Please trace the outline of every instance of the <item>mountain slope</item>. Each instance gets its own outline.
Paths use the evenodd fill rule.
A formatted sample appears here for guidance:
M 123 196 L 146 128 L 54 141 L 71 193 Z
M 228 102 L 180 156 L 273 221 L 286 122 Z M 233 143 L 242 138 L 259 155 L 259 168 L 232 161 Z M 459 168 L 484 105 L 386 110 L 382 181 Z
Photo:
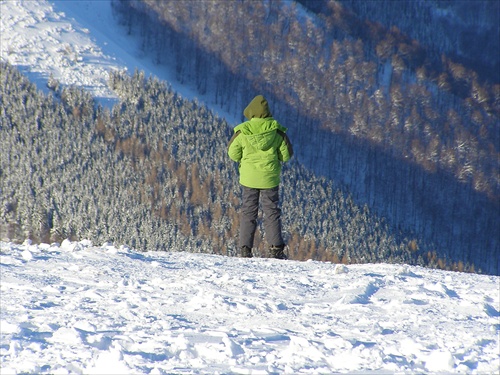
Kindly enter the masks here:
M 482 374 L 496 372 L 500 365 L 498 351 L 499 277 L 447 272 L 414 267 L 381 264 L 344 266 L 321 262 L 301 262 L 264 259 L 245 259 L 199 254 L 159 252 L 137 252 L 124 246 L 117 248 L 108 243 L 95 247 L 88 241 L 75 242 L 65 241 L 60 245 L 0 243 L 0 267 L 2 271 L 0 362 L 2 374 L 19 373 L 31 374 L 58 373 L 110 374 L 141 373 L 149 374 L 280 373 L 459 373 Z
M 497 258 L 499 243 L 496 227 L 498 212 L 488 199 L 473 190 L 470 185 L 455 181 L 451 175 L 432 169 L 432 163 L 423 170 L 411 163 L 403 162 L 384 147 L 375 147 L 369 142 L 363 142 L 341 133 L 336 133 L 320 128 L 320 124 L 278 99 L 279 94 L 272 85 L 266 84 L 278 115 L 290 119 L 290 131 L 296 141 L 298 164 L 292 165 L 289 185 L 285 187 L 289 236 L 295 251 L 305 251 L 304 257 L 327 258 L 335 256 L 346 261 L 378 261 L 385 256 L 392 261 L 415 261 L 436 266 L 439 258 L 441 266 L 468 269 L 474 264 L 477 271 L 498 273 L 498 262 L 491 262 L 491 258 Z M 10 31 L 2 34 L 2 59 L 10 60 L 36 73 L 29 78 L 36 81 L 39 64 L 49 60 L 55 77 L 63 84 L 83 82 L 88 89 L 93 85 L 84 80 L 79 81 L 79 69 L 87 67 L 100 74 L 86 74 L 97 81 L 96 87 L 106 87 L 109 71 L 98 68 L 104 64 L 116 70 L 138 66 L 174 84 L 176 92 L 182 92 L 188 97 L 200 97 L 208 103 L 217 103 L 216 111 L 235 124 L 245 100 L 244 95 L 251 96 L 250 92 L 238 89 L 238 85 L 253 85 L 251 81 L 240 80 L 241 76 L 227 76 L 221 63 L 196 49 L 184 36 L 167 31 L 175 40 L 163 40 L 163 53 L 133 36 L 136 25 L 129 23 L 130 36 L 123 34 L 128 29 L 117 27 L 111 15 L 110 4 L 105 2 L 54 2 L 54 10 L 48 3 L 40 2 L 40 7 L 1 2 L 3 14 L 12 14 L 2 18 L 2 29 Z M 142 152 L 159 146 L 155 143 L 164 135 L 150 132 L 147 143 L 142 140 L 144 131 L 132 126 L 116 140 L 108 124 L 102 124 L 105 115 L 99 122 L 89 118 L 86 125 L 96 123 L 97 134 L 114 141 L 115 150 L 123 150 L 140 140 Z M 169 199 L 159 195 L 151 181 L 164 181 L 172 176 L 163 169 L 154 167 L 147 180 L 154 193 L 150 210 L 159 216 L 166 216 Z M 91 231 L 87 224 L 94 220 L 85 218 L 85 225 L 77 229 L 80 237 L 89 231 L 96 239 L 105 240 L 101 236 L 118 239 L 126 226 L 120 223 L 120 231 L 109 231 L 114 225 L 107 218 L 103 224 Z M 359 52 L 359 46 L 347 43 L 345 48 L 339 43 L 333 43 L 341 59 L 347 59 L 346 64 L 335 63 L 336 73 L 345 74 Z M 22 36 L 24 31 L 34 29 L 54 44 L 36 43 L 29 48 L 17 49 L 14 41 L 27 41 Z M 38 232 L 50 229 L 57 233 L 51 218 L 56 210 L 51 202 L 44 202 L 41 216 L 48 216 L 47 222 L 36 227 Z M 71 44 L 76 54 L 60 59 L 52 53 L 57 43 L 65 45 L 68 35 L 74 35 Z M 298 177 L 308 179 L 309 173 L 294 175 L 303 165 L 312 170 L 316 176 L 327 175 L 327 180 L 313 179 L 314 183 L 302 184 Z M 318 32 L 314 27 L 321 23 L 298 9 L 298 17 L 303 24 L 308 24 L 312 33 Z M 188 219 L 187 224 L 177 225 L 185 235 L 207 230 L 203 225 L 194 224 L 192 229 Z M 355 125 L 349 132 L 363 134 L 364 119 L 354 113 Z M 411 142 L 413 155 L 424 155 L 423 148 L 435 143 Z M 266 21 L 272 22 L 283 18 L 279 8 L 271 7 Z M 197 222 L 210 220 L 213 208 L 203 207 Z M 215 67 L 214 79 L 220 83 L 217 91 L 206 74 L 207 67 Z M 130 98 L 123 98 L 129 111 L 135 111 L 134 92 L 129 90 Z M 375 222 L 382 221 L 383 225 L 366 225 L 365 211 L 376 217 Z M 362 92 L 359 86 L 349 83 L 350 76 L 346 75 L 345 90 Z M 437 114 L 434 109 L 416 105 L 419 112 L 425 112 L 430 119 Z M 312 201 L 306 191 L 314 189 L 314 184 L 322 185 L 315 196 L 318 201 Z M 375 94 L 383 112 L 386 110 L 383 90 Z M 355 72 L 367 76 L 360 68 L 373 69 L 373 65 L 354 64 Z M 346 208 L 352 214 L 339 221 L 339 207 Z M 137 148 L 133 151 L 126 151 L 121 155 L 143 158 Z M 213 198 L 214 189 L 209 197 L 194 198 L 205 205 Z M 142 56 L 134 56 L 136 41 L 142 48 Z M 344 124 L 350 126 L 351 113 L 345 112 Z M 386 83 L 386 73 L 372 74 Z M 466 141 L 459 146 L 467 153 L 470 146 Z M 109 91 L 105 94 L 94 91 L 95 95 L 110 97 L 114 94 Z M 67 111 L 73 111 L 74 102 L 67 101 Z M 174 65 L 154 65 L 150 59 Z M 156 126 L 144 122 L 143 126 L 149 131 Z M 45 58 L 33 61 L 30 56 L 37 54 Z M 195 167 L 202 171 L 211 170 L 212 166 Z M 213 162 L 223 163 L 223 155 L 219 155 Z M 190 209 L 182 209 L 182 215 L 196 212 Z M 306 111 L 317 110 L 314 106 L 302 106 Z M 179 183 L 176 191 L 185 191 L 184 184 Z M 296 84 L 297 90 L 314 89 Z M 300 59 L 285 60 L 300 65 Z M 192 181 L 187 184 L 190 193 L 192 184 L 200 181 Z M 133 237 L 139 240 L 140 233 L 134 231 Z M 23 29 L 23 23 L 32 25 L 29 29 Z M 159 30 L 154 22 L 145 22 Z M 188 53 L 198 51 L 192 59 Z M 336 86 L 339 77 L 335 76 L 333 81 Z M 51 80 L 53 87 L 58 85 L 56 80 Z M 225 87 L 229 82 L 235 90 Z M 145 121 L 146 115 L 141 114 L 141 121 Z M 325 205 L 319 204 L 324 200 L 330 200 Z M 6 206 L 15 207 L 10 200 Z M 294 191 L 297 183 L 301 191 Z M 219 252 L 224 246 L 215 246 Z M 26 216 L 25 222 L 34 221 Z M 191 139 L 187 134 L 181 139 Z M 19 17 L 24 9 L 24 18 Z M 193 176 L 179 171 L 184 176 Z M 340 98 L 348 99 L 343 93 Z M 226 222 L 221 228 L 229 227 Z M 184 125 L 182 119 L 177 125 Z M 461 134 L 467 139 L 467 132 Z M 409 129 L 415 128 L 410 122 Z M 233 230 L 230 242 L 235 235 Z M 141 197 L 143 203 L 148 199 Z
M 68 88 L 56 92 L 59 99 L 41 94 L 14 67 L 1 65 L 2 97 L 2 119 L 5 124 L 0 141 L 3 151 L 0 161 L 2 198 L 2 219 L 6 226 L 7 238 L 36 238 L 45 241 L 59 241 L 65 238 L 88 238 L 101 241 L 109 240 L 147 250 L 191 251 L 235 255 L 238 225 L 237 209 L 239 202 L 236 169 L 226 156 L 226 142 L 230 136 L 226 123 L 195 103 L 183 100 L 157 80 L 138 72 L 131 77 L 123 74 L 113 75 L 109 82 L 123 100 L 110 111 L 95 107 L 92 98 L 84 91 Z M 282 172 L 288 183 L 282 189 L 284 217 L 283 222 L 290 257 L 296 259 L 318 259 L 348 262 L 385 261 L 425 264 L 423 243 L 396 232 L 366 207 L 358 207 L 349 195 L 307 171 L 299 164 L 293 162 Z M 255 251 L 264 256 L 262 227 L 258 229 Z M 462 264 L 466 271 L 473 265 Z
M 444 2 L 439 0 L 403 2 L 395 3 L 391 1 L 363 2 L 348 0 L 339 0 L 342 4 L 350 8 L 361 18 L 365 18 L 382 23 L 388 28 L 396 26 L 406 34 L 417 40 L 423 45 L 430 50 L 435 59 L 439 60 L 442 53 L 451 56 L 458 62 L 477 72 L 482 80 L 500 83 L 500 57 L 497 52 L 500 48 L 500 28 L 498 21 L 500 14 L 500 4 L 496 1 L 480 1 L 468 0 L 449 2 Z
M 359 205 L 366 204 L 395 227 L 412 232 L 434 246 L 439 257 L 450 259 L 496 258 L 500 250 L 499 238 L 495 228 L 498 218 L 498 126 L 497 86 L 489 84 L 481 86 L 475 72 L 467 70 L 444 55 L 442 62 L 434 65 L 419 44 L 395 29 L 386 30 L 373 23 L 362 23 L 333 1 L 329 17 L 312 17 L 294 3 L 270 4 L 251 2 L 202 3 L 196 6 L 189 2 L 162 3 L 145 1 L 132 3 L 115 1 L 114 5 L 125 28 L 133 33 L 143 35 L 144 49 L 159 62 L 176 69 L 177 78 L 183 82 L 196 84 L 200 90 L 212 90 L 219 103 L 230 111 L 235 111 L 252 96 L 247 87 L 266 93 L 272 100 L 275 113 L 284 123 L 289 124 L 292 138 L 298 139 L 297 158 L 309 169 L 347 187 Z

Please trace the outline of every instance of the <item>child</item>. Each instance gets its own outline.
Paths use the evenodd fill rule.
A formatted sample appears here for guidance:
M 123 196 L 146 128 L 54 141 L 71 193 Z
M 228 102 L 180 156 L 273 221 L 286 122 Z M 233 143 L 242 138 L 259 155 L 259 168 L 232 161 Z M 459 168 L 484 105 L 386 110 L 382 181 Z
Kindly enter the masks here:
M 281 163 L 289 160 L 294 153 L 289 139 L 285 133 L 287 129 L 279 124 L 272 116 L 267 101 L 262 95 L 257 95 L 243 111 L 245 117 L 249 120 L 235 127 L 233 136 L 228 144 L 228 154 L 231 159 L 239 163 L 240 183 L 242 187 L 242 201 L 239 244 L 242 257 L 252 257 L 252 250 L 257 222 L 259 199 L 261 199 L 264 216 L 264 223 L 267 242 L 270 246 L 270 253 L 273 258 L 285 259 L 284 249 L 285 245 L 282 237 L 281 222 L 281 211 L 279 207 L 279 189 L 281 169 Z

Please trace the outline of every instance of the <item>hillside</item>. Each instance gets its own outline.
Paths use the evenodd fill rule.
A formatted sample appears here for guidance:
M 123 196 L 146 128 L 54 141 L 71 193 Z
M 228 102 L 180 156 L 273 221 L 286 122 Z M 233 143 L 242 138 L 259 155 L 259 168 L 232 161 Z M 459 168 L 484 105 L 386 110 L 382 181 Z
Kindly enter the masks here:
M 10 125 L 3 130 L 1 159 L 3 202 L 2 218 L 5 222 L 8 238 L 30 237 L 46 241 L 60 241 L 65 238 L 88 238 L 125 244 L 146 250 L 190 251 L 234 255 L 238 217 L 236 210 L 239 204 L 236 168 L 227 158 L 225 145 L 230 136 L 228 125 L 205 108 L 179 97 L 162 83 L 138 72 L 131 77 L 121 74 L 113 75 L 109 85 L 124 99 L 110 111 L 97 106 L 85 91 L 66 87 L 56 94 L 60 100 L 40 92 L 10 65 L 1 65 L 3 122 Z M 287 213 L 283 223 L 291 257 L 295 259 L 319 259 L 349 262 L 361 261 L 424 262 L 418 242 L 394 231 L 365 207 L 358 207 L 346 193 L 334 189 L 330 183 L 313 175 L 295 162 L 284 171 L 284 176 L 290 183 L 283 186 L 283 208 Z M 262 236 L 262 230 L 257 241 L 257 246 Z
M 0 360 L 2 374 L 173 374 L 220 374 L 417 373 L 446 373 L 493 374 L 500 366 L 498 351 L 499 277 L 451 272 L 398 265 L 335 265 L 323 262 L 302 262 L 267 259 L 244 259 L 205 254 L 136 251 L 125 246 L 116 247 L 108 243 L 97 246 L 87 240 L 50 245 L 27 242 L 21 245 L 0 242 L 0 266 L 2 270 Z
M 496 1 L 485 1 L 465 0 L 457 1 L 423 0 L 404 2 L 395 2 L 390 0 L 372 1 L 340 0 L 343 5 L 350 9 L 361 19 L 366 19 L 372 22 L 379 22 L 387 28 L 398 27 L 402 32 L 426 47 L 435 63 L 439 61 L 443 53 L 450 57 L 455 61 L 477 73 L 481 80 L 496 83 L 500 82 L 500 31 L 498 20 L 500 16 L 500 3 Z M 328 1 L 321 0 L 307 1 L 302 2 L 306 6 L 313 4 L 318 12 L 328 12 Z
M 432 64 L 431 53 L 396 29 L 385 29 L 378 24 L 360 21 L 339 4 L 332 1 L 329 15 L 312 16 L 295 3 L 272 3 L 268 6 L 253 2 L 204 3 L 190 8 L 189 3 L 117 2 L 113 5 L 129 33 L 143 36 L 145 53 L 150 53 L 157 62 L 176 69 L 177 77 L 181 82 L 195 84 L 201 92 L 213 91 L 218 103 L 229 111 L 238 111 L 251 95 L 246 88 L 252 87 L 273 97 L 276 115 L 290 125 L 291 136 L 298 139 L 298 159 L 309 169 L 347 187 L 358 204 L 367 205 L 393 225 L 413 232 L 435 246 L 439 257 L 467 259 L 494 256 L 500 251 L 497 231 L 499 182 L 498 178 L 499 110 L 497 99 L 498 83 L 481 83 L 476 73 L 443 55 L 439 64 Z
M 424 50 L 398 31 L 376 27 L 370 35 L 352 34 L 357 20 L 337 4 L 328 15 L 312 15 L 294 2 L 266 6 L 253 2 L 218 4 L 218 12 L 212 12 L 208 1 L 197 7 L 174 1 L 165 13 L 158 2 L 114 2 L 113 10 L 123 26 L 112 29 L 122 41 L 127 32 L 132 40 L 140 35 L 143 54 L 137 65 L 151 67 L 148 58 L 172 73 L 177 86 L 189 87 L 232 119 L 239 117 L 243 104 L 259 90 L 271 98 L 275 115 L 288 126 L 298 152 L 295 160 L 285 171 L 283 189 L 286 233 L 292 258 L 351 262 L 390 261 L 492 273 L 498 273 L 499 245 L 498 233 L 498 108 L 494 95 L 499 86 L 479 80 L 479 76 L 445 57 L 440 66 L 430 65 Z M 39 93 L 7 65 L 2 65 L 3 113 L 6 154 L 2 153 L 3 225 L 11 239 L 28 235 L 39 239 L 88 238 L 99 242 L 109 240 L 147 249 L 171 249 L 233 254 L 238 196 L 235 171 L 223 151 L 232 126 L 195 101 L 186 100 L 161 83 L 138 71 L 131 77 L 114 73 L 107 85 L 122 101 L 110 110 L 95 107 L 92 97 L 51 80 L 55 96 Z M 106 210 L 124 200 L 131 210 Z M 87 65 L 86 49 L 81 60 L 76 59 L 75 69 Z M 68 190 L 77 198 L 73 203 L 63 202 Z M 243 28 L 238 20 L 248 14 L 253 15 Z M 256 30 L 265 26 L 268 31 L 263 37 Z M 74 177 L 82 184 L 69 186 Z M 33 206 L 38 215 L 29 216 Z M 21 153 L 18 159 L 9 156 Z

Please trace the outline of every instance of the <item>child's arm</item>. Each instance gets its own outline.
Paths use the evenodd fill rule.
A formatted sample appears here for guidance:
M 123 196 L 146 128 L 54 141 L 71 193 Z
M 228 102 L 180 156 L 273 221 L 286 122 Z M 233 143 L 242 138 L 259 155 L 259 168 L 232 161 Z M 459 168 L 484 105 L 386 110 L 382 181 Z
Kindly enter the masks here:
M 228 154 L 230 158 L 234 161 L 238 162 L 241 160 L 242 156 L 242 149 L 241 144 L 237 138 L 238 136 L 241 132 L 237 131 L 233 136 L 229 142 L 228 147 Z
M 280 160 L 284 162 L 288 161 L 293 155 L 293 148 L 289 138 L 284 132 L 280 131 L 278 131 L 278 133 L 283 139 L 278 150 L 279 161 Z

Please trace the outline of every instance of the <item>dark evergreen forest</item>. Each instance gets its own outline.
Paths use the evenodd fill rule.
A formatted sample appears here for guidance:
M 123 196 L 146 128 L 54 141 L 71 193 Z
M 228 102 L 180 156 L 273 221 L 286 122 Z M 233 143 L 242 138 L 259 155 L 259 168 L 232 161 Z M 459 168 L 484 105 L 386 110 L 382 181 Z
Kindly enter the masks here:
M 296 3 L 272 2 L 202 2 L 195 7 L 188 2 L 159 2 L 158 1 L 114 2 L 115 10 L 127 32 L 142 36 L 144 52 L 153 54 L 158 64 L 175 66 L 179 81 L 196 85 L 200 92 L 213 92 L 219 104 L 229 111 L 238 113 L 257 91 L 272 98 L 275 116 L 289 126 L 292 138 L 297 139 L 297 159 L 312 172 L 345 186 L 359 205 L 367 205 L 394 226 L 410 232 L 435 245 L 440 258 L 449 259 L 459 258 L 468 262 L 481 257 L 489 264 L 492 256 L 498 260 L 499 240 L 497 232 L 499 205 L 499 142 L 500 86 L 495 80 L 481 80 L 477 72 L 442 53 L 436 62 L 437 43 L 428 48 L 395 27 L 388 28 L 359 16 L 335 1 L 327 2 L 322 12 L 310 13 Z
M 186 251 L 234 255 L 238 222 L 239 190 L 235 165 L 226 157 L 226 144 L 231 135 L 227 123 L 196 103 L 183 100 L 162 83 L 139 72 L 131 76 L 116 74 L 111 77 L 110 84 L 123 100 L 110 111 L 98 107 L 90 96 L 81 90 L 66 88 L 48 96 L 42 93 L 13 67 L 1 63 L 2 132 L 1 177 L 3 230 L 11 239 L 28 237 L 47 242 L 86 238 L 99 242 L 111 241 L 144 250 Z M 285 232 L 291 258 L 354 262 L 402 262 L 414 264 L 438 264 L 436 258 L 428 258 L 423 252 L 430 247 L 415 238 L 391 228 L 365 206 L 359 207 L 349 195 L 325 179 L 316 177 L 297 163 L 293 163 L 284 170 L 284 178 L 289 182 L 282 187 Z M 262 256 L 266 256 L 261 231 L 257 239 Z M 470 270 L 473 265 L 464 263 L 464 270 Z
M 201 94 L 212 93 L 220 106 L 238 116 L 251 98 L 260 92 L 268 97 L 275 115 L 289 130 L 297 156 L 284 170 L 282 192 L 285 230 L 291 258 L 355 262 L 400 262 L 452 269 L 499 274 L 500 244 L 497 230 L 499 215 L 499 143 L 500 84 L 472 64 L 460 62 L 445 50 L 438 56 L 439 44 L 420 44 L 418 35 L 410 35 L 351 9 L 339 2 L 305 2 L 305 8 L 294 2 L 114 1 L 115 14 L 128 33 L 141 36 L 144 50 L 159 64 L 174 66 L 179 82 L 195 85 Z M 133 77 L 113 74 L 109 83 L 122 100 L 111 110 L 100 108 L 85 93 L 68 87 L 44 97 L 11 67 L 2 64 L 2 158 L 1 162 L 2 222 L 9 238 L 37 237 L 49 242 L 68 237 L 123 243 L 145 250 L 182 250 L 234 254 L 238 223 L 239 190 L 235 167 L 226 157 L 226 145 L 233 127 L 197 103 L 184 101 L 162 83 L 136 72 Z M 265 243 L 258 246 L 265 256 Z
M 351 17 L 379 23 L 388 29 L 396 28 L 425 47 L 432 64 L 439 65 L 442 53 L 464 66 L 476 72 L 482 81 L 500 82 L 500 25 L 498 21 L 500 17 L 500 2 L 493 0 L 462 0 L 458 1 L 438 0 L 419 0 L 405 1 L 383 0 L 369 1 L 347 0 L 337 0 L 347 9 L 351 11 Z M 329 15 L 331 7 L 328 0 L 299 0 L 300 3 L 315 13 Z

